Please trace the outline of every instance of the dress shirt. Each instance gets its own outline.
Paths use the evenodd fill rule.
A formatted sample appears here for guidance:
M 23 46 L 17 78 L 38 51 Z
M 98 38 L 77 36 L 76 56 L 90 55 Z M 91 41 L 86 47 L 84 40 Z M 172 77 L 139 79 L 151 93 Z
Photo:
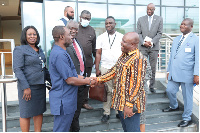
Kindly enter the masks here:
M 97 38 L 96 45 L 96 49 L 102 49 L 101 62 L 101 66 L 107 69 L 111 69 L 114 66 L 122 52 L 121 51 L 121 43 L 123 36 L 124 35 L 116 31 L 113 35 L 109 35 L 109 37 L 107 31 L 105 32 L 99 36 Z M 110 42 L 109 44 L 109 39 L 110 37 Z M 111 45 L 112 43 L 112 47 Z
M 62 20 L 59 19 L 56 23 L 56 26 L 65 26 L 65 25 Z M 68 21 L 70 20 L 66 17 L 64 16 L 63 16 L 64 19 Z
M 108 72 L 99 77 L 97 77 L 97 81 L 100 82 L 105 82 L 110 80 L 115 79 L 115 84 L 113 88 L 112 105 L 111 107 L 120 111 L 123 111 L 125 106 L 132 108 L 134 104 L 137 108 L 139 113 L 143 112 L 145 109 L 145 97 L 144 84 L 146 69 L 147 61 L 139 51 L 137 48 L 136 50 L 130 51 L 128 54 L 122 53 L 117 62 Z
M 153 19 L 154 15 L 154 13 L 151 17 L 151 24 L 152 24 Z M 148 23 L 149 21 L 149 17 L 151 16 L 146 15 L 148 16 Z
M 75 38 L 74 41 L 77 47 L 78 47 L 79 52 L 81 56 L 81 58 L 83 60 L 83 54 L 82 53 L 83 53 L 77 41 L 76 40 Z M 82 72 L 82 71 L 80 71 L 80 75 L 83 75 L 84 74 L 84 71 Z M 83 65 L 84 65 L 84 61 L 83 61 Z M 74 49 L 76 49 L 74 48 Z M 73 46 L 74 47 L 74 46 Z
M 182 34 L 182 36 L 179 42 L 180 42 L 184 35 L 184 37 L 185 37 L 182 42 L 181 45 L 182 45 L 185 40 L 189 35 L 191 32 L 185 35 Z

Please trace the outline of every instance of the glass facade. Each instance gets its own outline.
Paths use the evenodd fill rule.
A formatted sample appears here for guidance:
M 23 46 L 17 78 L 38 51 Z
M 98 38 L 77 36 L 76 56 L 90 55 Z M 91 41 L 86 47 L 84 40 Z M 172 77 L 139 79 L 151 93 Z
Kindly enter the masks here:
M 156 7 L 155 14 L 163 17 L 163 33 L 172 34 L 181 34 L 179 28 L 180 24 L 184 18 L 190 18 L 194 20 L 194 24 L 193 31 L 195 33 L 199 33 L 199 0 L 122 0 L 62 0 L 43 0 L 43 3 L 29 2 L 22 2 L 22 28 L 28 25 L 34 25 L 38 30 L 42 39 L 41 40 L 40 45 L 45 52 L 47 59 L 49 55 L 53 41 L 52 35 L 52 30 L 58 20 L 63 17 L 64 13 L 64 9 L 66 6 L 70 6 L 74 8 L 75 14 L 75 20 L 79 21 L 79 17 L 82 10 L 90 10 L 92 17 L 90 24 L 95 30 L 97 36 L 105 32 L 105 19 L 107 16 L 111 16 L 115 17 L 117 25 L 116 24 L 116 29 L 123 34 L 128 33 L 126 32 L 136 31 L 137 23 L 138 18 L 146 15 L 146 7 L 148 3 L 154 3 Z

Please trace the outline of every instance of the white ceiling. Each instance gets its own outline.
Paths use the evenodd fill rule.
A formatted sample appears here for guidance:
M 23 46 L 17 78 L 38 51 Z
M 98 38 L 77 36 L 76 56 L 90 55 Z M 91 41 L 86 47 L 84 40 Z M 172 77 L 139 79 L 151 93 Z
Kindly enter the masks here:
M 0 0 L 0 15 L 3 16 L 18 16 L 19 1 L 20 0 Z M 5 6 L 2 5 L 3 3 L 4 5 Z

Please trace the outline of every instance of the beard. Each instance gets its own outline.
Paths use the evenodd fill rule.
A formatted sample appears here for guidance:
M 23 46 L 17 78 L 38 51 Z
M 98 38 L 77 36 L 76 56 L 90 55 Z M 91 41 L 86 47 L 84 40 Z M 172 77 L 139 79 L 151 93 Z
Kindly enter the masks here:
M 68 12 L 67 14 L 67 17 L 70 21 L 70 19 L 74 19 L 74 16 L 69 16 Z

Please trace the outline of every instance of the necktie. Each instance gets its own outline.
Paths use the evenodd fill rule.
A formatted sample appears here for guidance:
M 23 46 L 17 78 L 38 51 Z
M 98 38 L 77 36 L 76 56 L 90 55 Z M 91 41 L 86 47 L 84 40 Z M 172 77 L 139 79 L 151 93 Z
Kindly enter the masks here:
M 177 53 L 185 37 L 183 36 L 179 43 L 178 44 L 178 48 L 177 46 L 176 53 Z
M 80 53 L 76 44 L 74 40 L 73 41 L 73 45 L 75 50 L 80 63 L 80 69 L 82 73 L 84 70 L 84 66 L 83 61 L 81 57 Z
M 151 28 L 151 16 L 149 16 L 149 32 Z

